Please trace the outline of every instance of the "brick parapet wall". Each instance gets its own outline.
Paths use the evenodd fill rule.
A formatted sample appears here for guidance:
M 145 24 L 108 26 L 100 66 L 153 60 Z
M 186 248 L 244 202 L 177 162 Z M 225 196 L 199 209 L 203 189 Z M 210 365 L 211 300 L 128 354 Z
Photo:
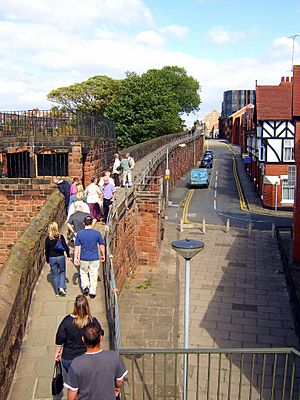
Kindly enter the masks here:
M 31 220 L 30 224 L 17 243 L 13 247 L 7 260 L 0 272 L 0 378 L 0 399 L 5 399 L 13 376 L 23 338 L 24 337 L 31 297 L 37 280 L 45 262 L 44 253 L 44 246 L 48 224 L 52 221 L 56 221 L 61 225 L 65 219 L 65 209 L 63 206 L 63 196 L 56 190 L 49 197 L 43 208 L 37 216 Z

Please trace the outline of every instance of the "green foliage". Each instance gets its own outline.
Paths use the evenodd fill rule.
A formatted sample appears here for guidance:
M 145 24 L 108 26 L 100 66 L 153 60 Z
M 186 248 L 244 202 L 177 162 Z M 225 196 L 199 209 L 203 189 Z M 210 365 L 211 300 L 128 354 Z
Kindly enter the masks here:
M 148 279 L 146 280 L 142 283 L 136 286 L 135 288 L 139 290 L 141 289 L 145 290 L 152 287 L 152 283 L 151 279 Z
M 109 102 L 113 100 L 116 95 L 121 82 L 120 80 L 116 80 L 104 75 L 98 75 L 88 79 L 88 80 L 65 87 L 58 88 L 53 90 L 48 94 L 47 99 L 61 105 L 63 109 L 68 111 L 81 110 L 93 114 L 102 115 Z
M 200 103 L 200 97 L 198 93 L 199 84 L 194 78 L 187 76 L 184 68 L 174 67 L 165 67 L 161 70 L 152 69 L 148 71 L 140 76 L 133 72 L 128 72 L 126 78 L 121 85 L 118 94 L 113 101 L 109 104 L 104 114 L 109 118 L 115 120 L 117 129 L 118 139 L 120 147 L 126 147 L 166 134 L 180 132 L 182 129 L 182 122 L 180 114 L 197 110 Z
M 187 75 L 185 69 L 177 66 L 166 66 L 161 69 L 152 69 L 141 75 L 134 72 L 127 72 L 125 80 L 116 80 L 102 75 L 94 76 L 83 82 L 52 90 L 48 95 L 48 100 L 58 103 L 64 110 L 73 111 L 77 109 L 94 114 L 100 115 L 115 121 L 119 146 L 123 148 L 163 135 L 182 131 L 183 122 L 179 115 L 198 110 L 201 101 L 199 95 L 200 85 L 193 77 Z

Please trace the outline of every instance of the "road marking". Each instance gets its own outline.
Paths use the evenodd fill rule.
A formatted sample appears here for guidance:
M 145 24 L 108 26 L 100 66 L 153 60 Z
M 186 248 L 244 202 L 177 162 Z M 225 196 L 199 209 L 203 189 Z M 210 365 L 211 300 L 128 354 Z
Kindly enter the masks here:
M 194 189 L 190 189 L 184 201 L 184 205 L 182 214 L 182 218 L 184 223 L 189 223 L 188 216 L 188 211 L 189 205 L 191 201 L 194 191 Z
M 214 208 L 216 211 L 216 200 L 214 200 Z
M 217 197 L 217 191 L 215 190 L 214 198 L 215 197 Z
M 217 182 L 215 182 L 215 188 L 217 188 Z

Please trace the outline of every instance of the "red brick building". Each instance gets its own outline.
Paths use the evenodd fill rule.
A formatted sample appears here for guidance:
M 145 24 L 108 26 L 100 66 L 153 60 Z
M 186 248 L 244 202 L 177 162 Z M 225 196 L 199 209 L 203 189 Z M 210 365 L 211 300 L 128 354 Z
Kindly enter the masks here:
M 295 127 L 295 157 L 296 179 L 295 201 L 294 206 L 294 249 L 293 254 L 294 258 L 294 262 L 300 263 L 300 176 L 299 172 L 300 160 L 300 65 L 295 65 L 294 69 L 292 89 L 292 116 Z
M 246 131 L 246 150 L 251 160 L 247 170 L 250 177 L 255 185 L 262 202 L 265 207 L 276 209 L 283 209 L 292 208 L 294 204 L 295 170 L 294 153 L 294 142 L 295 130 L 292 118 L 292 81 L 288 78 L 282 78 L 280 85 L 256 86 L 256 107 L 253 116 L 253 121 L 257 129 L 252 129 Z

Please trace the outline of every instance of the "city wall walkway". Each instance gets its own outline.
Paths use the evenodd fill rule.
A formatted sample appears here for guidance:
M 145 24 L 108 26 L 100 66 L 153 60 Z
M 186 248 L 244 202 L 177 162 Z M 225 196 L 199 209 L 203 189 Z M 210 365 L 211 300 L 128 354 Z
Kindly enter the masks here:
M 205 234 L 201 234 L 199 230 L 190 230 L 180 234 L 182 238 L 189 237 L 204 241 L 206 246 L 204 251 L 196 256 L 191 262 L 190 321 L 190 347 L 278 347 L 285 346 L 298 347 L 298 341 L 295 330 L 288 292 L 277 243 L 268 232 L 256 232 L 250 237 L 243 231 L 231 229 L 229 233 L 225 233 L 221 228 L 209 228 Z M 183 298 L 184 272 L 183 263 L 171 248 L 171 242 L 179 237 L 177 224 L 166 221 L 166 229 L 158 268 L 140 267 L 125 286 L 120 297 L 120 311 L 122 342 L 122 348 L 151 347 L 182 347 L 183 317 Z M 78 284 L 78 270 L 69 262 L 67 267 L 68 287 L 68 294 L 66 298 L 56 298 L 49 281 L 49 267 L 45 266 L 35 291 L 30 311 L 26 337 L 24 341 L 9 400 L 28 399 L 32 400 L 51 399 L 50 388 L 53 365 L 55 333 L 61 319 L 72 310 L 74 299 L 80 292 Z M 104 294 L 100 293 L 102 282 L 99 282 L 98 296 L 90 302 L 92 311 L 107 331 L 104 304 Z M 185 195 L 176 189 L 170 194 L 177 198 Z M 103 343 L 108 348 L 108 336 Z M 126 383 L 126 392 L 130 392 L 130 387 Z M 240 175 L 245 172 L 239 169 Z M 245 192 L 251 189 L 250 185 Z

